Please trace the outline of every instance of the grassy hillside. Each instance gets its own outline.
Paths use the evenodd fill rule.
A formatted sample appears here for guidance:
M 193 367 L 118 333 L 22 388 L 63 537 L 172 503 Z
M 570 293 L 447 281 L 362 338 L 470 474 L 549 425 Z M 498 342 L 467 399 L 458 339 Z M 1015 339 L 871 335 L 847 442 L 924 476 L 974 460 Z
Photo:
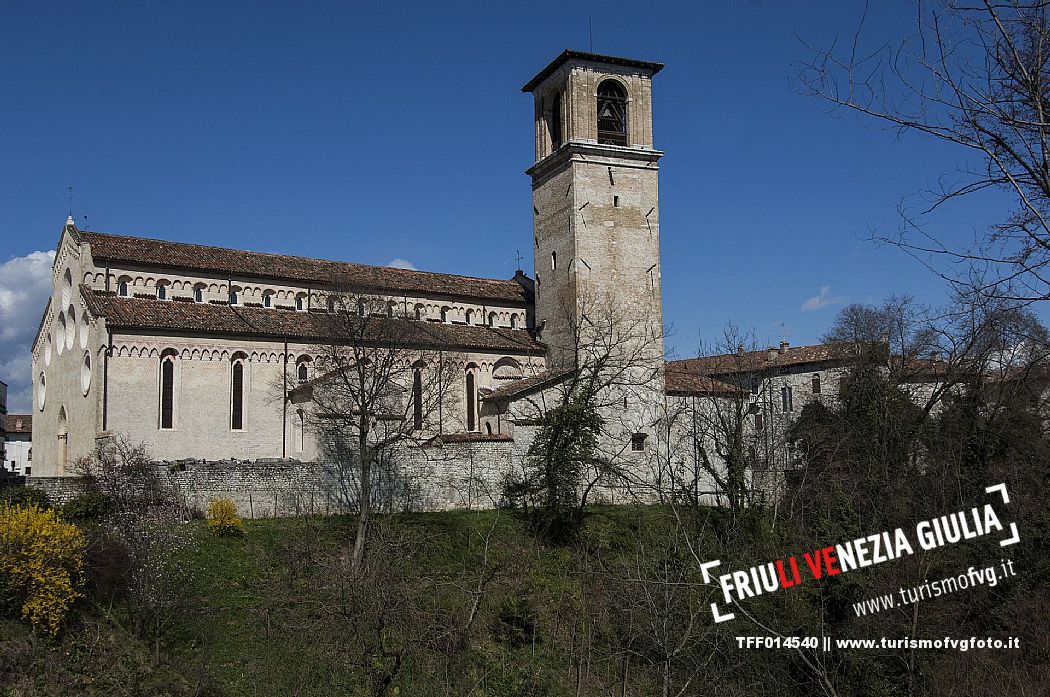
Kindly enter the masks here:
M 722 558 L 729 568 L 745 568 L 756 560 L 773 559 L 797 543 L 772 527 L 768 513 L 731 520 L 724 511 L 700 509 L 681 519 L 666 507 L 594 507 L 576 544 L 556 548 L 537 541 L 517 515 L 499 511 L 404 514 L 379 519 L 362 578 L 350 577 L 347 554 L 355 520 L 341 517 L 246 521 L 244 538 L 217 538 L 199 520 L 186 524 L 188 539 L 152 597 L 133 597 L 131 581 L 119 576 L 119 552 L 96 540 L 90 550 L 88 590 L 57 640 L 44 638 L 13 619 L 0 620 L 0 694 L 19 695 L 411 695 L 821 695 L 813 674 L 793 651 L 739 650 L 735 635 L 769 634 L 744 620 L 713 626 L 708 606 L 721 593 L 700 583 L 693 553 L 704 559 Z M 819 632 L 814 621 L 836 622 L 835 634 L 901 636 L 910 626 L 910 616 L 850 620 L 843 603 L 882 592 L 876 577 L 860 575 L 753 600 L 748 609 L 787 636 Z M 917 656 L 919 681 L 913 694 L 948 694 L 975 675 L 995 675 L 1009 694 L 1025 694 L 1046 675 L 1045 647 L 1021 654 L 927 652 Z M 1039 615 L 1046 607 L 1026 590 L 1001 586 L 993 595 L 974 591 L 932 606 L 921 627 L 923 637 L 962 627 L 985 630 L 993 615 L 975 620 L 971 606 L 1013 613 L 1007 634 L 1046 632 L 1037 616 L 1018 626 L 1017 608 Z M 856 652 L 823 657 L 839 676 L 840 694 L 903 695 L 898 655 Z

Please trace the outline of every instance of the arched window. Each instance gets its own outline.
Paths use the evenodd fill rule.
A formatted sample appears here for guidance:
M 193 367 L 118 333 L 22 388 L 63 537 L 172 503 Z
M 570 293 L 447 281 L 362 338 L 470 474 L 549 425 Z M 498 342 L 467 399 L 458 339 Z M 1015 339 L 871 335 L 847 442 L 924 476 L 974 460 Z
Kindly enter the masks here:
M 157 283 L 156 290 L 156 295 L 157 299 L 162 300 L 168 300 L 168 283 L 163 281 Z
M 443 323 L 448 321 L 448 317 L 449 307 L 446 306 L 441 308 L 440 313 L 440 319 Z
M 418 363 L 413 370 L 412 398 L 413 420 L 413 430 L 420 431 L 423 427 L 423 404 L 422 381 L 422 366 Z
M 160 371 L 160 429 L 173 429 L 174 391 L 174 377 L 175 355 L 173 350 L 168 350 L 162 353 Z
M 303 356 L 297 359 L 296 372 L 296 377 L 299 382 L 306 382 L 309 378 L 309 367 L 311 359 L 307 356 Z
M 329 295 L 327 299 L 327 311 L 330 313 L 335 313 L 338 308 L 338 300 L 337 296 L 333 295 Z
M 474 321 L 474 311 L 470 309 L 467 309 L 465 315 L 466 324 L 472 325 Z
M 240 296 L 241 288 L 237 286 L 231 286 L 228 301 L 230 305 L 240 305 Z
M 272 308 L 273 304 L 274 295 L 275 295 L 274 291 L 265 291 L 263 295 L 262 304 L 264 308 Z
M 129 297 L 129 281 L 122 279 L 118 282 L 117 288 L 117 292 L 118 296 L 123 297 Z
M 414 316 L 416 320 L 423 320 L 425 316 L 425 307 L 421 304 L 416 304 L 414 311 Z
M 296 440 L 298 448 L 302 452 L 305 448 L 305 414 L 303 409 L 297 409 L 297 417 L 296 421 L 298 430 L 298 437 Z
M 562 142 L 562 100 L 561 93 L 557 92 L 553 98 L 549 117 L 549 129 L 551 141 L 551 151 L 558 150 Z
M 477 413 L 477 391 L 475 374 L 476 366 L 473 364 L 468 364 L 465 380 L 466 403 L 467 431 L 476 431 Z
M 387 316 L 392 319 L 395 316 L 397 303 L 397 302 L 392 300 L 387 302 Z
M 361 317 L 366 317 L 366 304 L 364 298 L 358 300 L 357 306 L 358 316 Z
M 517 329 L 517 314 L 511 314 L 510 319 L 510 328 L 513 329 Z
M 86 396 L 90 389 L 92 378 L 91 352 L 85 351 L 83 357 L 83 362 L 81 366 L 81 389 L 84 396 Z
M 194 287 L 194 295 L 193 293 L 194 302 L 199 303 L 204 303 L 204 296 L 205 284 L 196 284 Z
M 497 322 L 497 312 L 490 312 L 488 319 L 488 325 L 491 327 L 495 327 Z
M 46 380 L 45 375 L 42 371 L 39 377 L 37 393 L 38 397 L 38 407 L 40 411 L 44 410 L 46 395 Z
M 244 359 L 236 354 L 232 364 L 231 383 L 231 430 L 243 430 L 244 366 Z
M 615 80 L 605 80 L 599 86 L 597 94 L 597 118 L 598 140 L 599 144 L 627 145 L 627 96 L 623 87 Z
M 300 312 L 306 310 L 306 294 L 298 294 L 295 299 L 295 309 Z

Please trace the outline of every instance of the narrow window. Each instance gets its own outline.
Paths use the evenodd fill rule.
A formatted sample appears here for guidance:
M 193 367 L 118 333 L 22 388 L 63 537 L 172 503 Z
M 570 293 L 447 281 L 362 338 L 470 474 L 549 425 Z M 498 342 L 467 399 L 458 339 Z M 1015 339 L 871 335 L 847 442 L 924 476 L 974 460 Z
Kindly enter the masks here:
M 303 295 L 298 295 L 295 299 L 295 309 L 298 311 L 305 311 L 305 299 Z
M 361 317 L 365 317 L 366 313 L 366 305 L 364 299 L 359 299 L 357 304 L 358 316 Z
M 476 394 L 475 377 L 473 372 L 468 372 L 466 376 L 467 423 L 467 431 L 475 431 L 476 413 Z
M 422 385 L 421 368 L 417 367 L 413 372 L 412 398 L 413 404 L 413 426 L 414 430 L 419 431 L 423 429 L 423 404 Z
M 622 86 L 616 80 L 606 80 L 599 85 L 597 96 L 597 118 L 598 140 L 599 144 L 627 145 L 627 96 Z
M 167 356 L 162 359 L 161 368 L 161 412 L 160 427 L 163 429 L 173 429 L 173 394 L 174 360 L 172 356 Z
M 448 321 L 448 313 L 449 307 L 442 307 L 440 313 L 440 320 L 444 323 Z
M 757 431 L 761 431 L 764 427 L 763 414 L 758 412 L 755 416 L 755 427 Z
M 233 363 L 232 372 L 231 428 L 234 430 L 243 430 L 243 363 L 240 359 Z
M 497 315 L 494 311 L 489 314 L 489 321 L 488 323 L 490 327 L 495 327 L 497 320 Z
M 264 308 L 271 308 L 273 303 L 273 292 L 268 291 L 264 293 L 263 297 L 263 301 L 262 303 Z
M 556 251 L 552 251 L 551 256 L 551 269 L 556 271 L 557 267 L 557 256 Z
M 167 284 L 162 283 L 157 285 L 157 298 L 160 300 L 167 300 Z
M 416 320 L 422 320 L 424 317 L 424 309 L 423 305 L 416 305 L 415 308 L 415 316 L 414 314 Z
M 513 329 L 517 329 L 517 316 L 516 314 L 512 314 L 510 318 L 510 328 Z
M 812 376 L 812 390 L 814 394 L 821 394 L 821 382 L 819 373 Z
M 299 450 L 301 451 L 305 449 L 305 415 L 303 410 L 299 409 L 297 413 L 299 425 Z
M 562 142 L 562 103 L 561 92 L 556 93 L 552 102 L 551 111 L 549 117 L 549 128 L 551 140 L 551 150 L 557 150 L 560 146 Z
M 239 293 L 240 289 L 236 287 L 231 287 L 229 297 L 229 305 L 239 305 Z
M 204 288 L 201 284 L 194 287 L 194 301 L 197 303 L 203 303 L 203 292 Z
M 782 401 L 782 410 L 785 412 L 789 412 L 793 411 L 793 402 L 792 387 L 782 387 L 781 391 Z
M 473 311 L 468 309 L 465 314 L 466 324 L 471 325 L 473 324 L 473 315 L 474 315 Z
M 619 207 L 619 198 L 618 196 L 614 196 L 613 199 L 614 199 L 613 204 L 614 202 L 614 207 Z
M 127 297 L 129 294 L 129 286 L 127 281 L 121 280 L 118 284 L 118 295 L 122 297 Z
M 299 382 L 303 382 L 307 381 L 308 377 L 308 370 L 306 362 L 300 362 L 297 368 L 297 378 Z

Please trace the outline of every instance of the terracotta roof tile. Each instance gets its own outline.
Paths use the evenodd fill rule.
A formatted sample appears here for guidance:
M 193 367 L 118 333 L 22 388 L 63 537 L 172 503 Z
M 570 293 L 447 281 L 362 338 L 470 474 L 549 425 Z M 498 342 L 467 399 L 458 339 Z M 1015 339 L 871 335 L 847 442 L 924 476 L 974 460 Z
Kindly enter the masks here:
M 232 274 L 234 278 L 269 278 L 294 282 L 330 285 L 335 282 L 350 288 L 401 294 L 405 293 L 465 297 L 526 305 L 531 299 L 531 293 L 515 280 L 488 279 L 361 264 L 248 251 L 87 231 L 78 231 L 81 240 L 91 246 L 92 257 L 96 263 L 105 261 L 165 268 L 183 268 L 215 273 Z
M 699 395 L 720 396 L 742 396 L 750 393 L 749 391 L 740 387 L 720 381 L 710 377 L 686 370 L 674 368 L 672 364 L 667 364 L 664 375 L 666 393 L 670 395 L 683 396 Z
M 306 341 L 323 341 L 329 339 L 342 323 L 326 313 L 312 313 L 236 306 L 165 301 L 120 297 L 90 290 L 82 285 L 82 294 L 91 312 L 106 319 L 107 327 L 111 329 L 148 329 L 200 334 L 241 335 L 274 338 L 288 338 Z M 377 341 L 395 339 L 404 346 L 442 347 L 527 353 L 542 353 L 546 347 L 535 340 L 527 330 L 433 323 L 402 319 L 370 318 Z
M 546 370 L 502 386 L 483 396 L 484 401 L 496 401 L 516 398 L 534 390 L 542 389 L 559 382 L 573 373 L 573 368 L 563 370 Z
M 776 348 L 756 351 L 710 356 L 674 361 L 668 364 L 668 368 L 674 368 L 702 375 L 726 375 L 759 372 L 772 369 L 827 362 L 844 363 L 857 359 L 857 346 L 852 343 L 828 343 L 808 346 L 785 347 L 782 352 Z

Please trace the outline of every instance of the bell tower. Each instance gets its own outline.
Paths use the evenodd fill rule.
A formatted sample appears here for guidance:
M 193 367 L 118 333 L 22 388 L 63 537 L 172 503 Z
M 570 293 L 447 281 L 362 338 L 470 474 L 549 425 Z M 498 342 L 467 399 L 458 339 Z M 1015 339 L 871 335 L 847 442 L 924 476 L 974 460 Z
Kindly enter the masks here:
M 535 163 L 528 169 L 533 191 L 536 325 L 541 340 L 550 346 L 548 361 L 553 368 L 573 365 L 573 334 L 586 305 L 614 303 L 651 327 L 640 340 L 650 342 L 651 361 L 662 366 L 663 348 L 659 242 L 658 161 L 663 153 L 653 148 L 651 96 L 652 77 L 664 67 L 658 63 L 566 50 L 521 89 L 534 95 Z

